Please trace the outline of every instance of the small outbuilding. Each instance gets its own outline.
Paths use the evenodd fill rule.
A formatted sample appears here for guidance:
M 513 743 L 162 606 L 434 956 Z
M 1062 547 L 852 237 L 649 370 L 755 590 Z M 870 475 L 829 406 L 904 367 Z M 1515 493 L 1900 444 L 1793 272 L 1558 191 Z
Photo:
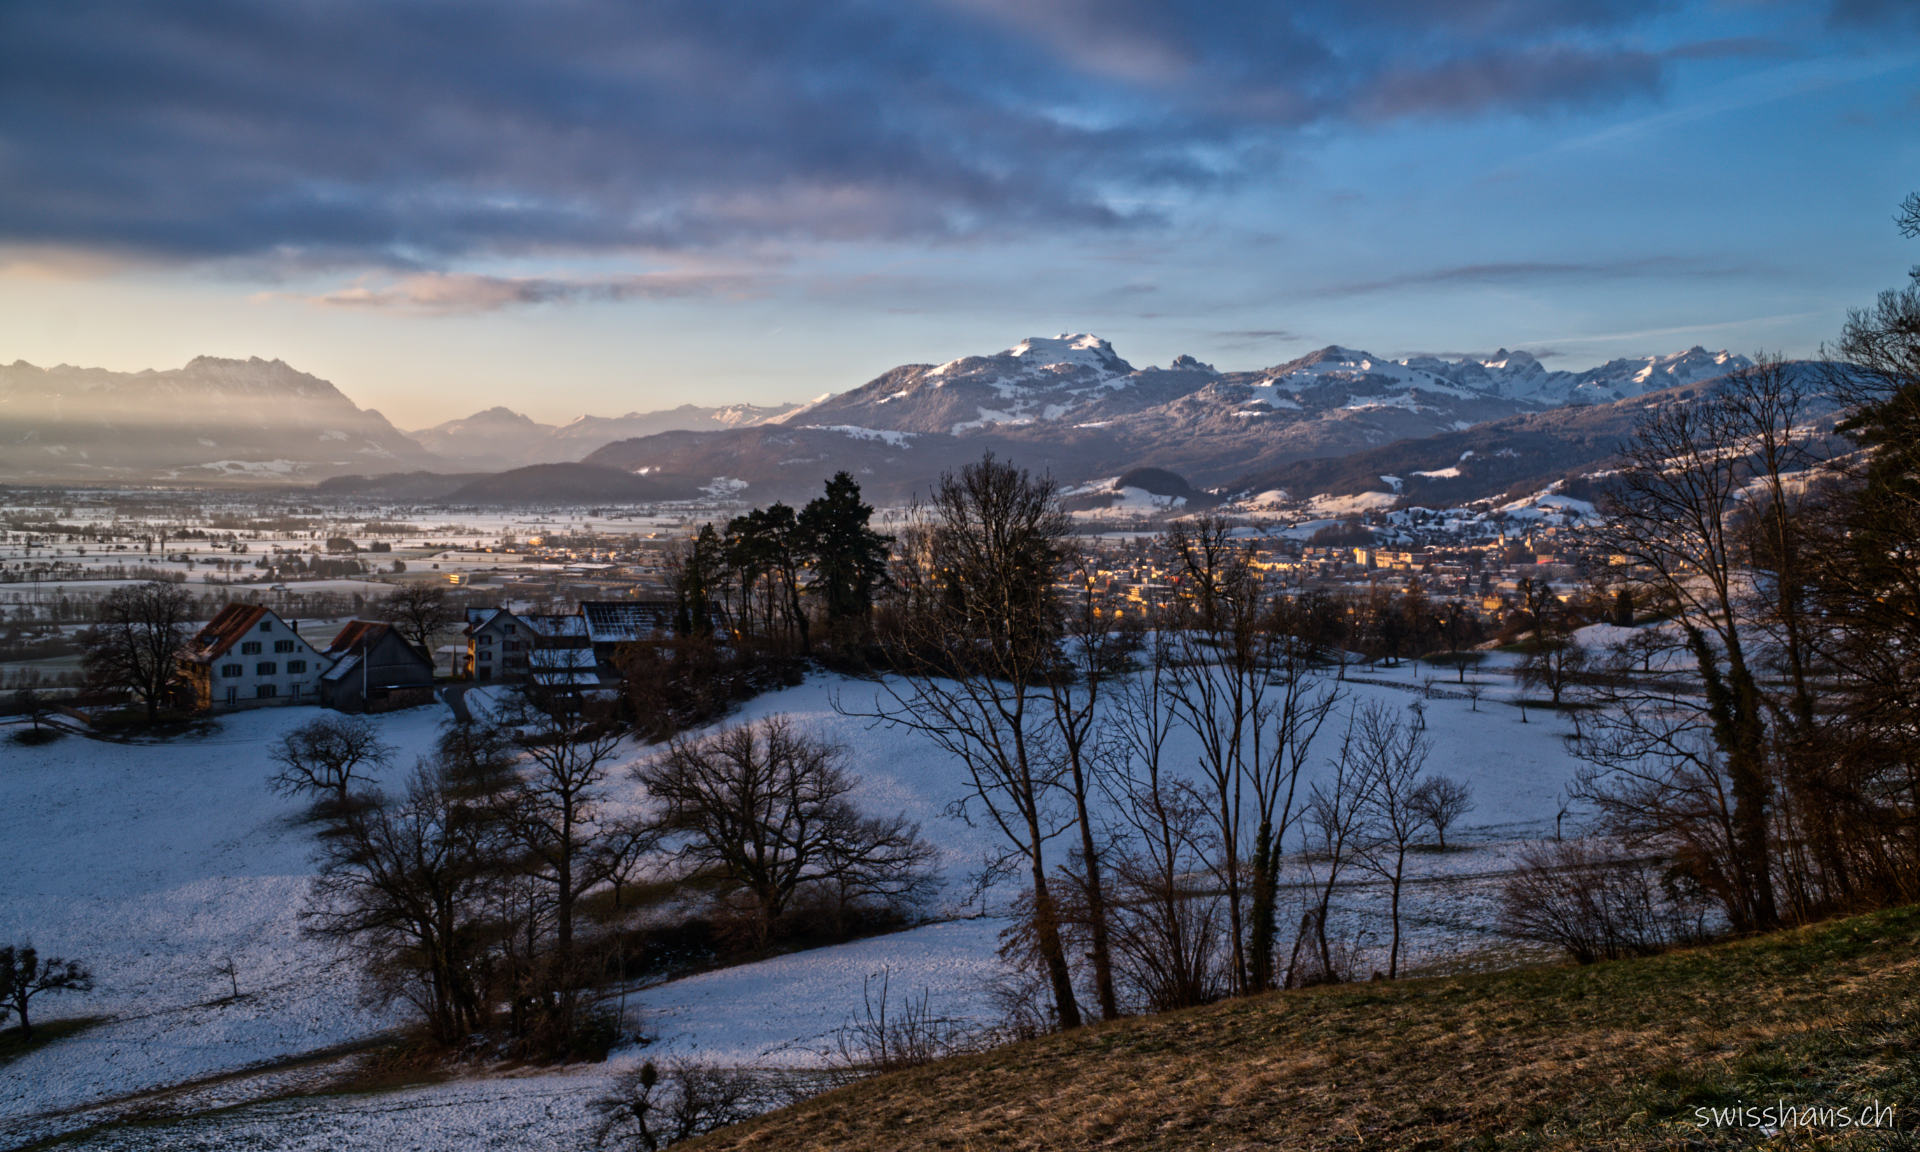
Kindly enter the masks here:
M 435 676 L 432 662 L 387 623 L 355 620 L 343 628 L 323 655 L 334 662 L 323 676 L 320 685 L 322 704 L 343 712 L 382 712 L 424 704 L 432 701 Z

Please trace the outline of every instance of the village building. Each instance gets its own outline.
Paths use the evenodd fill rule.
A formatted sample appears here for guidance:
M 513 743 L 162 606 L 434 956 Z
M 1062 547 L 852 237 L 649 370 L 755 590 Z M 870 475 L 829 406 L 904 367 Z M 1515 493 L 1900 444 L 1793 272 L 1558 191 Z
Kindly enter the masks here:
M 273 705 L 320 703 L 320 681 L 332 662 L 300 636 L 297 621 L 289 623 L 262 605 L 228 604 L 189 641 L 177 667 L 195 710 L 218 712 Z
M 624 600 L 620 601 L 581 601 L 580 614 L 585 623 L 587 637 L 599 666 L 611 669 L 617 648 L 628 643 L 666 639 L 670 635 L 677 606 L 673 600 Z
M 467 646 L 465 665 L 460 671 L 461 678 L 481 682 L 524 680 L 530 668 L 529 658 L 538 638 L 528 624 L 506 608 L 472 608 L 467 610 L 466 638 Z
M 428 703 L 433 698 L 434 670 L 431 660 L 387 623 L 356 620 L 346 624 L 323 655 L 332 663 L 321 682 L 322 703 L 344 712 L 381 712 Z

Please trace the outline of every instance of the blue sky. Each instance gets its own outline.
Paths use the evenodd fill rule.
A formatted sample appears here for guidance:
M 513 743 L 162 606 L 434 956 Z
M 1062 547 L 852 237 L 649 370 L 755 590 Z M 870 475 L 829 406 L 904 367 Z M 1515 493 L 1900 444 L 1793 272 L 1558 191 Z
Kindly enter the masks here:
M 856 385 L 896 364 L 993 351 L 1029 335 L 1092 330 L 1138 365 L 1189 353 L 1225 368 L 1270 365 L 1332 342 L 1392 355 L 1527 349 L 1565 368 L 1692 345 L 1808 354 L 1917 258 L 1889 222 L 1901 196 L 1920 187 L 1920 5 L 1904 0 L 1310 0 L 1287 4 L 1226 0 L 793 0 L 773 3 L 438 0 L 189 0 L 160 7 L 123 0 L 0 1 L 0 360 L 167 368 L 198 354 L 286 358 L 410 428 L 502 403 L 548 421 L 698 402 L 795 400 Z

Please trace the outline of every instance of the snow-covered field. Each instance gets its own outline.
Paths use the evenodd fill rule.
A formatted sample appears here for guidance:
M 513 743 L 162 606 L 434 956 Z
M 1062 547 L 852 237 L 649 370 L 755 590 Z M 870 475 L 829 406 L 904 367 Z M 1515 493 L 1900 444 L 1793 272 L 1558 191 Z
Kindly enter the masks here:
M 125 1097 L 345 1047 L 378 1035 L 398 1020 L 359 1004 L 350 971 L 297 931 L 315 833 L 298 802 L 269 792 L 266 747 L 277 735 L 314 717 L 312 708 L 281 708 L 224 718 L 213 736 L 158 745 L 116 745 L 73 736 L 41 748 L 0 745 L 0 937 L 89 962 L 100 984 L 92 995 L 42 998 L 36 1019 L 103 1015 L 107 1021 L 6 1065 L 0 1077 L 0 1147 L 83 1128 L 151 1105 L 177 1120 L 133 1130 L 107 1126 L 78 1140 L 85 1147 L 419 1148 L 578 1147 L 585 1142 L 591 1098 L 615 1071 L 642 1058 L 643 1049 L 622 1048 L 606 1066 L 491 1076 L 373 1095 L 276 1098 L 316 1086 L 320 1072 L 295 1068 L 239 1077 L 141 1105 Z M 697 1056 L 737 1066 L 795 1068 L 816 1065 L 861 999 L 863 979 L 887 970 L 896 994 L 926 995 L 937 1013 L 988 1021 L 995 1011 L 986 987 L 1002 970 L 994 953 L 1004 921 L 966 900 L 969 875 L 992 845 L 990 834 L 946 813 L 965 788 L 962 770 L 915 738 L 841 713 L 871 704 L 872 685 L 824 674 L 750 702 L 742 719 L 784 712 L 846 744 L 864 808 L 907 813 L 942 850 L 947 887 L 928 910 L 935 921 L 906 932 L 693 976 L 629 993 L 626 1007 L 653 1043 L 643 1055 Z M 1408 918 L 1413 961 L 1442 958 L 1489 944 L 1490 886 L 1475 879 L 1504 869 L 1520 843 L 1552 832 L 1571 772 L 1563 720 L 1496 701 L 1511 691 L 1505 677 L 1482 667 L 1497 682 L 1475 714 L 1467 699 L 1427 699 L 1425 716 L 1435 749 L 1428 769 L 1470 780 L 1479 806 L 1453 836 L 1470 850 L 1417 857 Z M 440 706 L 376 718 L 402 772 L 427 747 L 446 711 Z M 1351 669 L 1350 697 L 1407 706 L 1433 669 Z M 1347 926 L 1383 939 L 1382 901 L 1358 887 L 1340 901 Z M 614 772 L 610 804 L 619 808 L 638 800 L 624 772 Z M 231 955 L 240 976 L 238 1000 L 213 965 Z

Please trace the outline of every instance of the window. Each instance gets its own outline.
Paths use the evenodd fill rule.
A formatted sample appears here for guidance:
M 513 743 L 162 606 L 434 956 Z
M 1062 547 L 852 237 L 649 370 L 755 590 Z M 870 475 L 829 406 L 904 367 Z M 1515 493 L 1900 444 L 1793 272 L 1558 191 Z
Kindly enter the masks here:
M 303 660 L 296 661 L 287 661 L 286 671 L 291 674 L 300 674 L 306 672 L 307 668 L 307 662 Z
M 262 646 L 260 642 L 256 641 L 249 641 L 241 643 L 241 655 L 258 655 L 262 650 Z
M 271 621 L 262 621 L 259 627 L 259 631 L 264 633 L 272 630 Z
M 484 647 L 491 647 L 494 642 L 494 638 L 490 635 L 482 635 L 479 639 L 480 645 Z
M 236 663 L 222 665 L 221 672 L 221 676 L 230 678 L 243 676 L 244 672 L 243 665 Z
M 274 644 L 274 651 L 277 653 L 289 653 L 294 651 L 296 646 L 293 640 L 289 639 L 287 640 L 277 640 Z
M 257 685 L 256 694 L 256 698 L 261 699 L 273 698 L 277 696 L 277 686 L 270 683 Z
M 256 675 L 263 676 L 270 676 L 276 674 L 277 670 L 277 666 L 275 662 L 261 662 L 255 665 Z

